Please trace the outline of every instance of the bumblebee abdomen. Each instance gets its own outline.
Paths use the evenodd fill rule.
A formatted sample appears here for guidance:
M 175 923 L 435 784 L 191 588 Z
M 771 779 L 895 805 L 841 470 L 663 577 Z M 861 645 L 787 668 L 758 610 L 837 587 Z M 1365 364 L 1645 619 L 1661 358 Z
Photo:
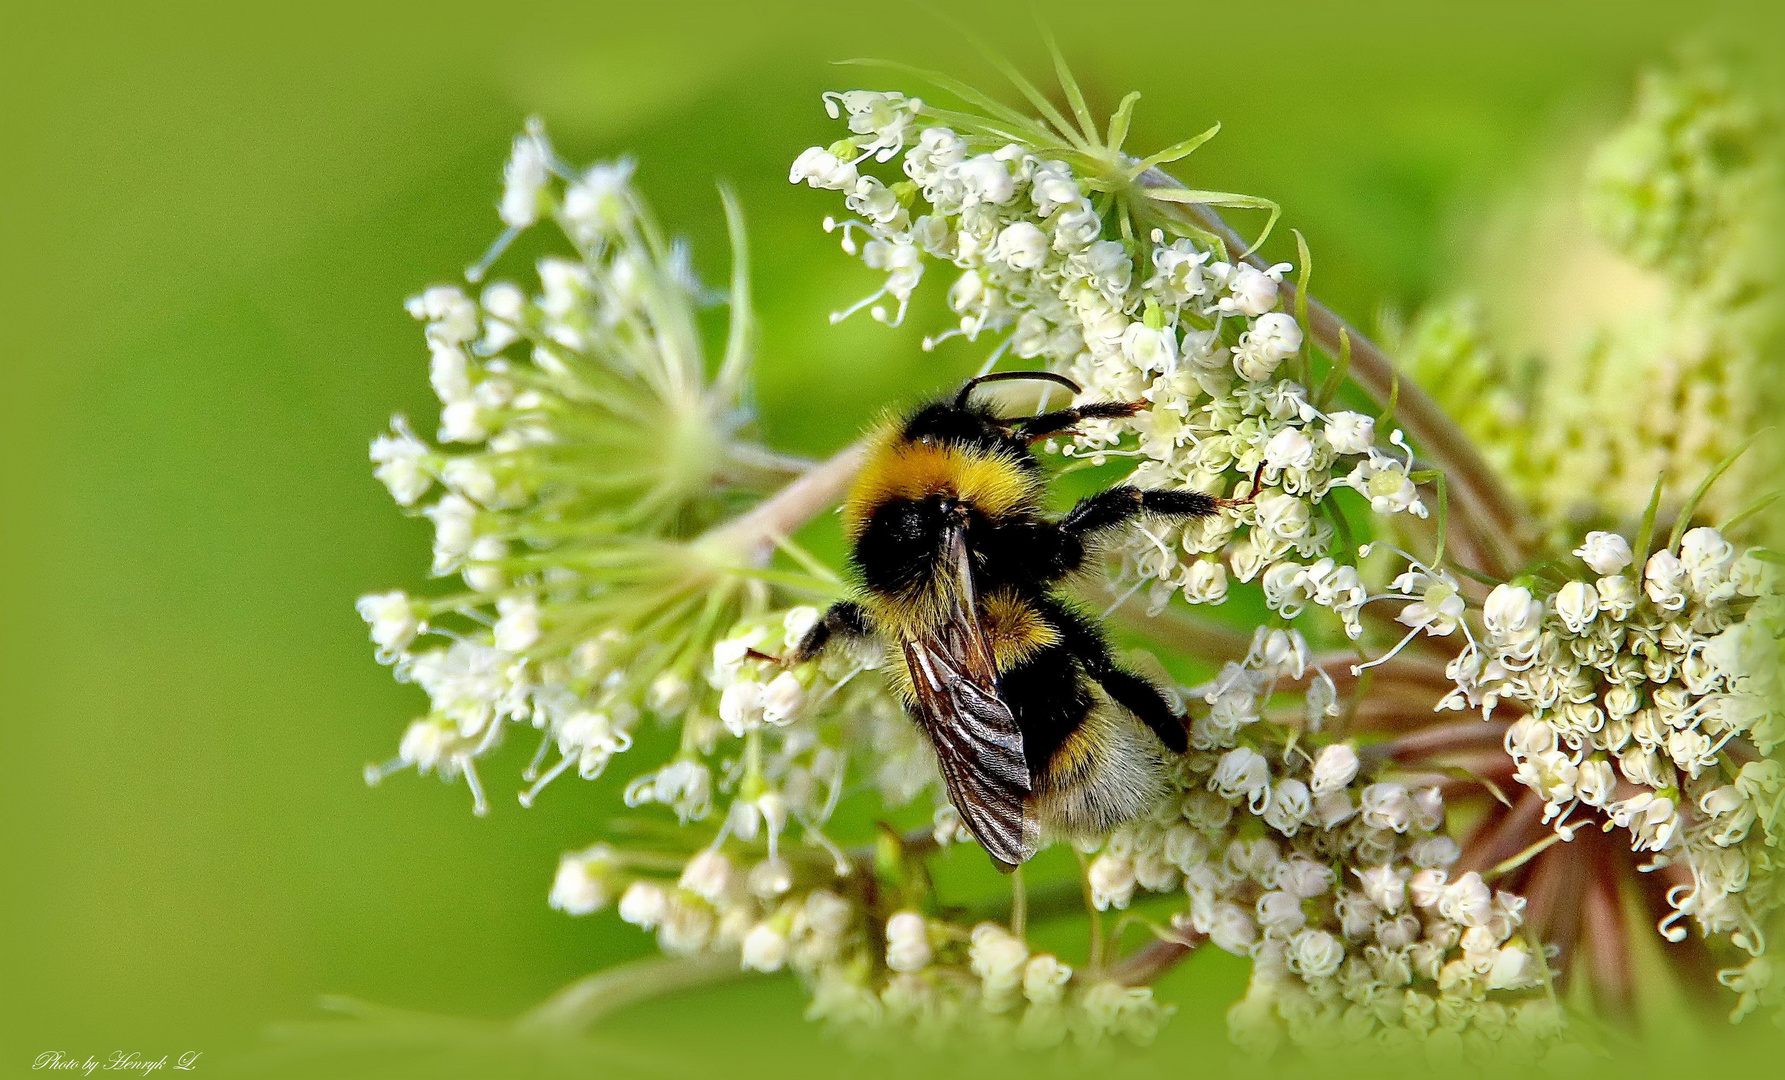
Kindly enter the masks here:
M 1033 779 L 1037 817 L 1046 832 L 1066 838 L 1107 834 L 1112 828 L 1148 813 L 1166 793 L 1167 768 L 1155 738 L 1127 712 L 1103 700 L 1089 709 L 1081 724 L 1068 735 Z

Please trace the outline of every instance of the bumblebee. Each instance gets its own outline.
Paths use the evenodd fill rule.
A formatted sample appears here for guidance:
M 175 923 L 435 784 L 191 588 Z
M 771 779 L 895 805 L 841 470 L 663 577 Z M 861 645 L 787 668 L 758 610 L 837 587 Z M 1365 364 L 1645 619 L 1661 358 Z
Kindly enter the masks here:
M 930 403 L 885 425 L 870 438 L 867 459 L 842 510 L 860 597 L 834 604 L 790 653 L 792 663 L 815 659 L 831 644 L 851 639 L 877 641 L 903 661 L 887 665 L 894 687 L 934 748 L 950 799 L 976 840 L 1007 871 L 1031 858 L 1045 835 L 1063 837 L 1104 832 L 1147 811 L 1164 791 L 1166 757 L 1186 751 L 1186 727 L 1157 685 L 1115 663 L 1099 626 L 1055 592 L 1060 582 L 1084 568 L 1114 531 L 1146 515 L 1180 518 L 1208 517 L 1233 502 L 1202 493 L 1116 486 L 1084 499 L 1060 519 L 1045 514 L 1046 479 L 1031 445 L 1087 420 L 1132 417 L 1144 403 L 1096 402 L 1024 417 L 1005 418 L 972 398 L 982 384 L 1012 378 L 1052 381 L 1080 393 L 1076 383 L 1049 372 L 1006 372 L 970 379 L 952 399 Z

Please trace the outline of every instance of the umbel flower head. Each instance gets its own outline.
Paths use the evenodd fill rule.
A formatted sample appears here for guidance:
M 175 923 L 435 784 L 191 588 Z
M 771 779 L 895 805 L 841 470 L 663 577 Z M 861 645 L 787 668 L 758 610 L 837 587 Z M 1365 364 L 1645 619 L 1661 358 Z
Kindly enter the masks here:
M 1522 506 L 1500 487 L 1532 458 L 1509 444 L 1535 412 L 1457 426 L 1307 293 L 1311 259 L 1298 237 L 1296 264 L 1257 260 L 1209 209 L 1277 210 L 1263 199 L 1187 187 L 1159 170 L 1193 152 L 1213 130 L 1146 159 L 1124 152 L 1132 96 L 1100 127 L 1062 65 L 1066 112 L 1017 77 L 1038 119 L 942 78 L 961 110 L 879 90 L 824 95 L 845 136 L 797 156 L 791 180 L 840 194 L 847 215 L 824 224 L 879 277 L 875 292 L 835 316 L 902 322 L 926 274 L 946 271 L 951 324 L 928 339 L 985 340 L 985 370 L 1009 358 L 1069 375 L 1089 399 L 1145 402 L 1131 419 L 1092 422 L 1046 447 L 1067 465 L 1132 461 L 1130 483 L 1230 496 L 1221 514 L 1176 527 L 1147 522 L 1110 559 L 1117 610 L 1170 615 L 1139 626 L 1209 667 L 1195 686 L 1160 677 L 1184 712 L 1190 740 L 1155 808 L 1111 833 L 1074 841 L 1089 935 L 1083 951 L 1038 947 L 1021 878 L 1009 905 L 963 906 L 938 894 L 931 864 L 969 839 L 924 739 L 886 692 L 876 651 L 792 667 L 777 663 L 842 590 L 838 576 L 786 537 L 837 498 L 860 459 L 854 448 L 810 469 L 753 442 L 746 393 L 752 336 L 740 217 L 728 199 L 735 259 L 728 340 L 712 363 L 695 312 L 716 299 L 692 277 L 685 247 L 663 237 L 633 186 L 629 161 L 568 168 L 535 124 L 517 138 L 497 211 L 507 231 L 468 277 L 479 284 L 522 230 L 553 228 L 561 254 L 540 258 L 527 285 L 437 286 L 415 298 L 443 411 L 434 443 L 399 417 L 371 454 L 395 500 L 434 522 L 438 596 L 380 593 L 360 599 L 379 656 L 431 702 L 372 781 L 407 767 L 467 781 L 482 812 L 477 760 L 520 724 L 540 733 L 522 804 L 561 774 L 625 769 L 624 818 L 562 855 L 547 902 L 574 917 L 612 909 L 693 971 L 793 972 L 810 994 L 809 1015 L 867 1042 L 952 1038 L 1044 1048 L 1150 1041 L 1173 1011 L 1149 984 L 1195 948 L 1220 948 L 1252 961 L 1248 990 L 1226 1019 L 1247 1050 L 1368 1048 L 1424 1064 L 1493 1057 L 1565 1066 L 1583 1032 L 1562 1006 L 1576 980 L 1613 1007 L 1633 979 L 1622 904 L 1633 880 L 1660 935 L 1733 991 L 1736 1018 L 1780 999 L 1765 946 L 1779 903 L 1781 591 L 1773 552 L 1695 520 L 1718 464 L 1658 544 L 1659 495 L 1640 528 L 1587 530 L 1540 497 Z M 1193 614 L 1249 590 L 1269 616 L 1239 641 Z M 1485 360 L 1469 370 L 1484 400 L 1513 391 Z M 1612 487 L 1592 521 L 1620 515 Z
M 406 305 L 424 328 L 431 382 L 442 403 L 436 444 L 422 440 L 402 416 L 372 444 L 371 459 L 397 502 L 434 523 L 433 572 L 461 586 L 425 598 L 392 591 L 359 602 L 383 660 L 428 693 L 431 711 L 411 725 L 394 760 L 367 772 L 371 780 L 407 766 L 469 783 L 480 814 L 486 804 L 474 764 L 517 723 L 540 731 L 539 786 L 570 769 L 591 779 L 628 748 L 644 716 L 676 717 L 693 708 L 690 745 L 711 741 L 715 722 L 696 685 L 706 677 L 714 641 L 740 621 L 768 619 L 769 586 L 759 577 L 764 550 L 715 527 L 755 494 L 783 482 L 801 468 L 752 442 L 746 393 L 751 351 L 751 317 L 741 218 L 727 195 L 736 255 L 729 337 L 717 365 L 709 364 L 697 321 L 698 309 L 717 300 L 695 279 L 686 245 L 665 237 L 634 187 L 629 159 L 574 170 L 559 161 L 542 128 L 534 123 L 516 140 L 499 209 L 509 230 L 469 276 L 478 279 L 519 230 L 550 225 L 560 237 L 560 252 L 539 257 L 531 284 L 494 280 L 474 299 L 457 285 L 430 286 Z M 674 801 L 690 814 L 703 804 L 711 781 L 688 772 Z M 825 592 L 830 583 L 795 575 L 794 585 Z

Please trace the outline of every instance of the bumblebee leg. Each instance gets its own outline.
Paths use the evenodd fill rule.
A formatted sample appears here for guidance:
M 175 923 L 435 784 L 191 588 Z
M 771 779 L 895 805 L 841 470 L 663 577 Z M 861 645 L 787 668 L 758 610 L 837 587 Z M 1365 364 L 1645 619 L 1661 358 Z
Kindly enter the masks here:
M 1016 425 L 1018 433 L 1032 442 L 1071 429 L 1082 421 L 1096 419 L 1123 419 L 1134 415 L 1147 403 L 1143 402 L 1093 402 L 1073 408 L 1044 413 L 1025 419 Z
M 1113 700 L 1140 719 L 1172 752 L 1180 754 L 1187 750 L 1187 737 L 1183 722 L 1174 712 L 1161 691 L 1150 681 L 1125 669 L 1112 665 L 1101 673 L 1092 675 Z
M 1121 485 L 1082 499 L 1060 522 L 1062 529 L 1082 541 L 1089 541 L 1097 535 L 1125 524 L 1145 514 L 1179 517 L 1203 517 L 1215 513 L 1219 504 L 1217 498 L 1201 492 L 1174 490 L 1143 490 Z
M 790 663 L 798 663 L 816 659 L 833 640 L 858 639 L 871 636 L 873 631 L 864 609 L 853 601 L 839 601 L 831 606 L 806 634 L 786 659 Z
M 1106 642 L 1096 628 L 1075 613 L 1063 608 L 1057 608 L 1051 614 L 1064 639 L 1064 645 L 1079 662 L 1088 676 L 1102 687 L 1112 700 L 1138 718 L 1174 753 L 1184 753 L 1188 746 L 1184 722 L 1174 711 L 1162 691 L 1150 681 L 1117 665 L 1111 656 Z

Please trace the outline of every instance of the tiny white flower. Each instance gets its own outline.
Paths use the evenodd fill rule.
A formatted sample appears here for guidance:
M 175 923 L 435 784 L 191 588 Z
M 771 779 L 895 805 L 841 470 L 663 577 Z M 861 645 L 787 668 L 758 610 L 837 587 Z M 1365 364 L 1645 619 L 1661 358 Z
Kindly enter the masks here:
M 646 930 L 654 929 L 663 919 L 668 911 L 669 901 L 667 892 L 656 882 L 641 879 L 633 881 L 621 896 L 618 906 L 618 914 L 623 921 Z
M 1189 603 L 1216 605 L 1221 604 L 1226 598 L 1228 590 L 1228 580 L 1225 566 L 1216 559 L 1197 559 L 1186 566 L 1183 572 L 1183 589 L 1185 598 Z
M 494 643 L 497 648 L 509 653 L 519 653 L 529 648 L 539 640 L 541 632 L 540 624 L 541 610 L 537 600 L 531 596 L 519 598 L 505 597 L 498 599 L 497 608 L 500 616 L 494 628 Z
M 1359 760 L 1353 747 L 1348 743 L 1332 743 L 1322 749 L 1313 764 L 1311 790 L 1313 795 L 1319 797 L 1346 788 L 1358 773 Z
M 796 716 L 805 699 L 805 688 L 794 673 L 783 670 L 762 689 L 762 720 L 771 725 L 779 725 L 791 722 Z
M 1248 264 L 1240 264 L 1232 273 L 1229 286 L 1231 296 L 1221 299 L 1219 306 L 1222 313 L 1260 316 L 1272 310 L 1278 302 L 1279 285 L 1284 271 L 1290 268 L 1288 264 L 1278 264 L 1262 272 Z
M 1344 948 L 1334 936 L 1322 930 L 1304 930 L 1291 940 L 1288 953 L 1290 969 L 1309 979 L 1325 978 L 1337 971 L 1344 958 Z
M 1296 354 L 1303 342 L 1303 332 L 1292 316 L 1278 312 L 1260 315 L 1246 332 L 1241 335 L 1233 354 L 1235 371 L 1243 378 L 1256 382 L 1268 379 L 1282 361 Z
M 369 624 L 371 640 L 378 646 L 379 657 L 393 659 L 413 641 L 423 624 L 413 601 L 401 589 L 384 593 L 363 595 L 356 603 L 357 612 Z
M 563 215 L 571 233 L 581 243 L 592 244 L 606 237 L 617 236 L 632 214 L 627 202 L 627 194 L 635 163 L 628 157 L 613 162 L 596 163 L 566 188 L 563 204 Z
M 535 223 L 539 214 L 542 196 L 549 177 L 551 150 L 537 121 L 530 121 L 526 132 L 515 138 L 511 156 L 504 170 L 504 189 L 499 208 L 499 215 L 504 224 L 514 228 L 525 228 Z
M 1299 428 L 1289 427 L 1279 432 L 1267 442 L 1264 451 L 1264 462 L 1267 469 L 1276 471 L 1305 470 L 1312 466 L 1316 449 L 1311 439 Z
M 430 449 L 414 435 L 403 416 L 392 417 L 392 434 L 377 436 L 371 443 L 370 458 L 376 465 L 374 475 L 387 487 L 395 501 L 402 506 L 413 505 L 432 485 L 433 477 L 428 470 L 427 463 L 431 456 Z
M 1628 541 L 1618 533 L 1595 531 L 1587 534 L 1582 545 L 1572 553 L 1580 558 L 1597 574 L 1603 576 L 1617 574 L 1632 563 L 1633 555 Z
M 741 737 L 764 721 L 765 705 L 764 684 L 750 680 L 741 680 L 726 687 L 721 694 L 718 710 L 721 721 L 731 734 Z
M 1684 588 L 1688 578 L 1688 570 L 1671 551 L 1662 550 L 1654 553 L 1645 564 L 1644 579 L 1644 591 L 1652 603 L 1665 610 L 1677 611 L 1684 607 L 1686 600 Z
M 1389 780 L 1368 785 L 1361 793 L 1362 820 L 1370 827 L 1404 833 L 1413 821 L 1414 805 L 1411 796 L 1403 785 Z
M 890 917 L 886 926 L 886 965 L 895 972 L 907 973 L 920 971 L 931 962 L 932 952 L 928 939 L 927 924 L 921 915 L 912 911 L 901 911 Z
M 1106 851 L 1091 862 L 1088 873 L 1094 907 L 1101 911 L 1111 908 L 1125 909 L 1132 899 L 1136 884 L 1134 864 L 1129 859 Z
M 1005 227 L 998 236 L 995 253 L 996 258 L 1017 270 L 1031 270 L 1040 267 L 1048 256 L 1049 240 L 1039 227 L 1028 221 L 1018 221 Z
M 742 968 L 768 973 L 778 971 L 785 963 L 789 949 L 788 938 L 767 921 L 755 924 L 744 938 L 742 945 Z
M 1579 581 L 1569 581 L 1554 595 L 1553 604 L 1558 617 L 1570 633 L 1579 634 L 1583 633 L 1599 612 L 1599 597 L 1593 585 Z
M 1042 1004 L 1058 1003 L 1064 996 L 1065 988 L 1072 975 L 1072 968 L 1060 963 L 1054 955 L 1042 953 L 1030 958 L 1023 970 L 1023 994 L 1031 1003 Z
M 614 865 L 614 851 L 605 845 L 597 845 L 582 851 L 562 855 L 551 889 L 549 903 L 551 907 L 575 916 L 586 915 L 605 907 L 611 900 L 610 878 Z
M 822 617 L 816 606 L 800 605 L 789 609 L 783 617 L 784 641 L 786 649 L 796 649 Z
M 420 294 L 406 301 L 405 308 L 414 318 L 427 322 L 426 333 L 430 344 L 436 346 L 455 346 L 470 342 L 478 336 L 480 326 L 477 306 L 457 286 L 430 286 Z
M 1349 455 L 1368 453 L 1374 445 L 1374 418 L 1356 412 L 1340 411 L 1329 415 L 1325 428 L 1326 439 L 1336 454 Z

